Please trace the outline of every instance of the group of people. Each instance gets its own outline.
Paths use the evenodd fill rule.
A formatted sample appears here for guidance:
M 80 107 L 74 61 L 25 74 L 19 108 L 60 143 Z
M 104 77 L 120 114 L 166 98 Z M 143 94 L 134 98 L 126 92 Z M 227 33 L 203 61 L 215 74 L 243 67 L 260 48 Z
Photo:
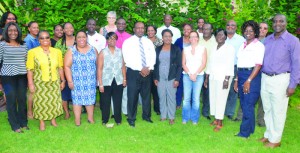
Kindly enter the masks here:
M 96 30 L 96 20 L 88 19 L 86 25 L 87 31 L 79 31 L 74 35 L 74 27 L 70 22 L 54 26 L 54 36 L 50 39 L 49 31 L 39 30 L 38 23 L 34 21 L 28 24 L 28 35 L 22 41 L 22 32 L 17 23 L 17 18 L 12 12 L 8 12 L 3 15 L 1 21 L 3 29 L 0 47 L 1 71 L 1 90 L 4 90 L 7 103 L 7 109 L 9 122 L 13 131 L 20 133 L 29 129 L 27 117 L 38 119 L 40 123 L 40 130 L 46 130 L 45 121 L 50 120 L 52 126 L 57 126 L 56 118 L 64 113 L 67 120 L 70 116 L 68 101 L 72 101 L 76 127 L 81 125 L 82 105 L 86 109 L 89 123 L 95 123 L 93 114 L 96 101 L 96 91 L 100 90 L 100 107 L 102 115 L 102 124 L 106 125 L 109 120 L 111 111 L 118 126 L 122 121 L 122 113 L 126 115 L 128 123 L 131 127 L 135 127 L 138 102 L 142 102 L 142 119 L 150 123 L 154 123 L 151 119 L 151 94 L 154 105 L 154 111 L 159 115 L 161 121 L 169 120 L 169 124 L 175 124 L 175 112 L 182 107 L 182 124 L 187 124 L 190 120 L 194 126 L 198 124 L 201 114 L 210 121 L 213 115 L 214 119 L 210 124 L 215 132 L 220 131 L 223 127 L 224 116 L 237 121 L 242 120 L 239 132 L 235 135 L 246 139 L 255 131 L 255 105 L 258 101 L 259 109 L 258 114 L 259 118 L 258 124 L 267 128 L 261 141 L 268 147 L 274 148 L 279 147 L 285 123 L 288 99 L 294 92 L 300 80 L 300 44 L 298 39 L 286 30 L 287 22 L 285 15 L 277 14 L 273 19 L 273 26 L 274 33 L 266 37 L 268 26 L 265 22 L 259 24 L 252 20 L 244 22 L 241 28 L 242 36 L 236 33 L 237 25 L 234 20 L 227 21 L 226 29 L 214 29 L 213 25 L 199 18 L 196 30 L 189 24 L 183 24 L 183 36 L 178 28 L 172 26 L 172 15 L 164 15 L 164 25 L 158 28 L 152 25 L 146 26 L 141 22 L 135 22 L 132 35 L 126 32 L 126 21 L 122 18 L 118 18 L 114 10 L 107 13 L 108 25 L 101 27 L 99 34 Z M 237 97 L 241 98 L 238 118 L 234 119 Z M 200 112 L 200 96 L 204 106 Z M 26 106 L 28 96 L 28 115 Z M 27 87 L 30 92 L 27 97 Z

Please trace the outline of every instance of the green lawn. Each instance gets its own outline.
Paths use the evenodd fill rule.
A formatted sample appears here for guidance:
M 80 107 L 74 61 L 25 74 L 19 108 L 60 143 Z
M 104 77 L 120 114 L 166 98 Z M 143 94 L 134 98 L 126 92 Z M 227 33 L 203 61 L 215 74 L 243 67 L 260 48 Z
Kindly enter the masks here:
M 203 118 L 200 119 L 199 125 L 195 126 L 189 122 L 186 126 L 181 124 L 181 110 L 177 110 L 175 124 L 171 126 L 167 121 L 163 122 L 159 121 L 159 116 L 153 113 L 153 124 L 141 120 L 141 105 L 139 107 L 138 117 L 136 123 L 136 128 L 131 128 L 127 123 L 124 116 L 122 125 L 109 128 L 102 126 L 99 108 L 96 108 L 95 116 L 96 124 L 89 124 L 87 121 L 87 114 L 82 115 L 82 124 L 79 128 L 74 125 L 74 121 L 73 114 L 70 120 L 64 120 L 62 116 L 57 119 L 59 127 L 52 127 L 48 121 L 46 130 L 42 132 L 38 129 L 40 123 L 36 120 L 30 120 L 29 123 L 30 130 L 22 134 L 12 132 L 7 121 L 7 112 L 0 112 L 0 153 L 23 153 L 66 152 L 82 152 L 86 153 L 91 152 L 107 152 L 111 153 L 128 152 L 138 152 L 142 153 L 147 152 L 158 152 L 167 153 L 178 152 L 182 153 L 197 152 L 209 152 L 213 153 L 226 152 L 230 153 L 235 152 L 247 153 L 258 152 L 300 152 L 300 141 L 299 134 L 300 128 L 299 124 L 300 112 L 299 108 L 289 108 L 284 134 L 282 140 L 282 145 L 280 148 L 272 149 L 265 148 L 262 143 L 256 141 L 263 136 L 264 128 L 257 127 L 254 134 L 247 140 L 233 136 L 238 132 L 239 128 L 240 122 L 233 122 L 225 119 L 224 124 L 224 128 L 218 133 L 213 132 L 213 128 L 208 124 L 211 122 Z

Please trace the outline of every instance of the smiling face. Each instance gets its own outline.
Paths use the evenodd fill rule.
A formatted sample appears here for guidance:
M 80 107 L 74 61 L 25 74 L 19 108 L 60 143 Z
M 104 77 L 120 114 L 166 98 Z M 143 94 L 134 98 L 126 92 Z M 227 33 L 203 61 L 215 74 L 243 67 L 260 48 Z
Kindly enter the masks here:
M 169 32 L 164 32 L 163 36 L 162 37 L 164 45 L 165 44 L 170 45 L 172 42 L 172 34 Z
M 286 24 L 287 26 L 286 17 L 283 15 L 276 15 L 273 19 L 273 29 L 276 35 L 280 35 L 281 34 L 285 31 L 286 31 Z
M 74 32 L 74 28 L 73 28 L 72 24 L 68 23 L 66 23 L 64 27 L 63 32 L 68 36 L 73 36 Z
M 42 47 L 50 47 L 51 46 L 50 35 L 46 32 L 41 32 L 39 35 L 39 42 Z
M 126 23 L 124 19 L 119 19 L 117 22 L 117 30 L 120 32 L 124 32 L 126 28 Z
M 134 30 L 134 34 L 138 37 L 141 38 L 144 34 L 144 30 L 145 28 L 143 23 L 139 22 L 135 24 L 135 26 L 133 30 Z
M 195 44 L 197 44 L 199 40 L 199 36 L 197 32 L 191 32 L 189 38 L 190 41 L 192 45 Z
M 226 25 L 226 30 L 228 34 L 233 34 L 231 35 L 235 34 L 237 27 L 236 22 L 232 20 L 228 21 L 228 23 Z
M 87 28 L 89 33 L 94 33 L 95 32 L 96 22 L 95 20 L 88 20 L 86 27 Z
M 203 28 L 204 22 L 204 20 L 203 19 L 199 19 L 197 24 L 199 29 Z
M 16 18 L 13 14 L 9 13 L 5 22 L 5 24 L 9 23 L 10 22 L 16 22 Z
M 54 32 L 54 36 L 58 38 L 61 38 L 63 35 L 63 28 L 60 26 L 56 26 Z
M 223 32 L 225 31 L 219 31 L 216 36 L 216 40 L 218 44 L 222 44 L 225 43 L 226 37 L 225 33 Z
M 212 29 L 212 28 L 210 24 L 204 24 L 203 27 L 203 37 L 204 39 L 209 38 L 207 39 L 211 38 L 213 30 Z
M 151 26 L 150 25 L 147 29 L 147 34 L 148 38 L 152 38 L 155 37 L 156 33 L 155 29 Z
M 37 36 L 39 32 L 39 28 L 38 24 L 34 22 L 34 23 L 31 24 L 29 28 L 28 26 L 28 29 L 31 35 L 35 37 Z
M 255 38 L 255 34 L 254 30 L 252 26 L 247 26 L 243 34 L 244 34 L 245 39 L 249 42 L 250 41 L 254 40 Z
M 87 39 L 86 32 L 85 34 L 82 30 L 80 33 L 79 31 L 77 35 L 76 36 L 76 42 L 78 47 L 82 47 L 82 48 L 86 46 L 87 44 Z
M 265 23 L 260 23 L 259 27 L 260 25 L 260 37 L 266 37 L 266 35 L 268 32 L 268 25 Z
M 16 40 L 18 36 L 18 31 L 16 26 L 14 25 L 10 25 L 8 28 L 8 36 L 9 40 Z
M 109 47 L 115 47 L 117 39 L 117 36 L 115 34 L 111 36 L 107 41 Z
M 107 20 L 109 25 L 114 25 L 116 21 L 116 16 L 112 15 L 113 14 L 108 14 L 107 16 Z
M 185 25 L 183 29 L 183 32 L 184 36 L 188 37 L 190 34 L 192 30 L 192 29 L 189 25 Z

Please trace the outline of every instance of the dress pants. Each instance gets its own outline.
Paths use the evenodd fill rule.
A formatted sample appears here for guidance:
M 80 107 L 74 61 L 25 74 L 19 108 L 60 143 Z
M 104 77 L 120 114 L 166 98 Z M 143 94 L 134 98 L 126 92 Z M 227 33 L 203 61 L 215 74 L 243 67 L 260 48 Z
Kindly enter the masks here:
M 255 127 L 255 110 L 254 112 L 255 105 L 260 95 L 261 81 L 261 73 L 259 72 L 255 78 L 251 81 L 250 86 L 250 91 L 248 94 L 244 94 L 243 90 L 243 86 L 251 74 L 253 70 L 240 70 L 242 71 L 238 71 L 238 85 L 240 100 L 241 106 L 243 113 L 242 123 L 241 123 L 240 127 L 240 131 L 238 135 L 242 137 L 247 137 L 251 136 L 249 135 L 254 133 Z
M 290 74 L 288 73 L 284 73 L 286 74 L 282 74 L 274 76 L 268 76 L 264 74 L 262 74 L 261 95 L 265 115 L 264 117 L 266 125 L 266 130 L 263 137 L 268 138 L 268 140 L 272 143 L 278 143 L 281 141 L 282 135 L 283 132 L 286 119 L 286 115 L 288 106 L 289 97 L 286 96 L 286 90 L 288 87 L 290 80 Z
M 224 113 L 227 99 L 229 92 L 229 88 L 225 89 L 223 89 L 223 84 L 224 80 L 219 80 L 209 78 L 210 86 L 209 90 L 210 102 L 210 111 L 211 115 L 215 116 L 215 119 L 223 120 L 224 118 Z M 233 78 L 231 76 L 229 80 L 229 85 L 233 84 L 232 83 Z
M 257 123 L 261 125 L 264 125 L 265 124 L 264 117 L 264 113 L 262 101 L 260 96 L 257 102 L 258 107 L 257 110 Z M 241 107 L 240 105 L 237 113 L 237 117 L 236 118 L 240 120 L 242 120 L 243 114 Z
M 210 82 L 209 84 L 210 81 L 208 81 L 207 86 L 207 88 L 204 87 L 204 85 L 203 83 L 202 90 L 202 105 L 203 103 L 202 108 L 202 114 L 204 117 L 208 117 L 210 113 L 210 101 L 209 90 L 209 86 Z M 204 78 L 206 75 L 207 74 L 204 74 Z
M 160 80 L 157 87 L 159 95 L 160 103 L 161 120 L 162 119 L 175 119 L 176 105 L 176 99 L 175 97 L 177 88 L 174 88 L 174 83 L 175 79 L 169 80 L 161 78 L 160 79 Z
M 121 112 L 122 99 L 123 89 L 123 84 L 119 85 L 117 85 L 115 79 L 113 79 L 111 86 L 104 86 L 104 91 L 105 92 L 101 93 L 102 103 L 102 123 L 106 123 L 109 121 L 111 104 L 111 99 L 113 99 L 113 103 L 114 107 L 113 106 L 114 112 L 114 118 L 116 123 L 121 123 L 122 119 Z
M 153 107 L 154 111 L 158 113 L 159 111 L 160 113 L 160 106 L 158 94 L 157 87 L 154 83 L 153 78 L 154 73 L 151 73 L 151 92 L 153 100 Z
M 150 94 L 151 78 L 151 74 L 145 77 L 143 77 L 140 73 L 140 71 L 133 70 L 129 68 L 128 67 L 126 75 L 127 81 L 127 95 L 128 99 L 127 108 L 128 117 L 127 121 L 130 123 L 134 123 L 136 119 L 138 100 L 139 94 L 141 94 L 142 100 L 142 118 L 145 119 L 150 119 L 151 115 L 151 101 Z
M 235 113 L 237 98 L 238 98 L 238 94 L 234 91 L 234 83 L 232 83 L 230 87 L 229 94 L 227 100 L 225 111 L 225 115 L 227 115 L 233 117 Z M 234 79 L 236 76 L 237 71 L 237 67 L 235 64 L 234 69 Z
M 28 123 L 27 116 L 27 109 L 26 105 L 27 99 L 26 92 L 27 94 L 27 76 L 26 74 L 24 75 L 6 76 L 2 76 L 2 83 L 6 97 L 7 106 L 8 120 L 11 126 L 11 130 L 16 130 L 22 127 L 26 127 Z

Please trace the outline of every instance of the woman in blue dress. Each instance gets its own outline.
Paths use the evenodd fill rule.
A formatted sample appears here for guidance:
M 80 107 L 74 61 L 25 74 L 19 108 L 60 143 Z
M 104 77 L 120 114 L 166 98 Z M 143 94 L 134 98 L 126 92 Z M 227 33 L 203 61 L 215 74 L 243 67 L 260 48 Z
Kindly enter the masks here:
M 96 97 L 96 68 L 97 54 L 97 50 L 91 46 L 87 42 L 87 34 L 83 31 L 79 31 L 76 36 L 76 45 L 69 49 L 66 54 L 64 60 L 64 66 L 67 82 L 71 90 L 72 100 L 73 104 L 73 108 L 75 119 L 75 123 L 78 127 L 81 124 L 80 119 L 82 105 L 86 107 L 88 116 L 88 123 L 94 123 L 93 114 Z

